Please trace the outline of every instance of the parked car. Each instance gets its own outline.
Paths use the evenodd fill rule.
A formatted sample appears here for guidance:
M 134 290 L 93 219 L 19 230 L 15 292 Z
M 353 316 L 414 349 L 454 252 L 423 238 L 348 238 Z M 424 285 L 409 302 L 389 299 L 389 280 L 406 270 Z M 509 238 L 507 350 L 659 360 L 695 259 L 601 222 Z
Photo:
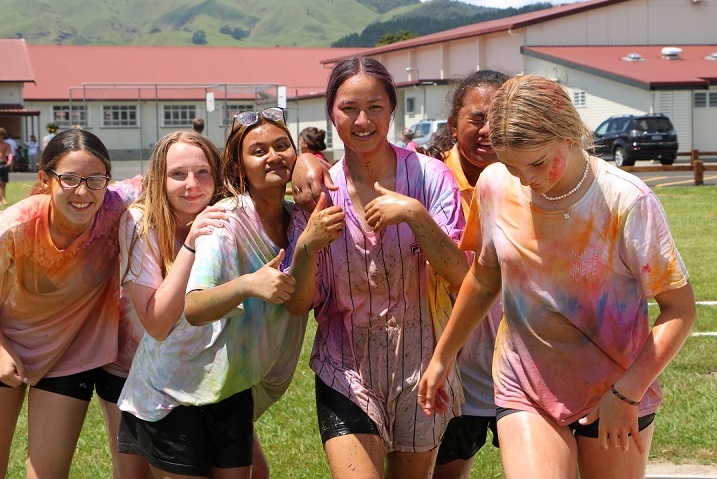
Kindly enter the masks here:
M 636 160 L 658 160 L 664 165 L 672 165 L 676 157 L 678 148 L 678 141 L 675 129 L 669 118 L 663 114 L 630 115 L 613 116 L 602 122 L 595 131 L 594 139 L 596 148 L 596 154 L 606 159 L 613 158 L 617 166 L 633 166 Z
M 416 142 L 418 146 L 422 146 L 429 142 L 434 133 L 442 126 L 447 124 L 447 120 L 438 120 L 430 119 L 421 121 L 413 125 L 410 129 L 414 131 L 414 136 L 413 141 Z

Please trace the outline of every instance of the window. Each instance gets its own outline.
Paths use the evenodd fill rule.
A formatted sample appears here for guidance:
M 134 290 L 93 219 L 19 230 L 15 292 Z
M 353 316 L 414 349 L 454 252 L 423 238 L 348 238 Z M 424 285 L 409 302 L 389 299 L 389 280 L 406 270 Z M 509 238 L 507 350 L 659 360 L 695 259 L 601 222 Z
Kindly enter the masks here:
M 409 114 L 414 114 L 415 112 L 415 97 L 407 97 L 406 100 L 406 113 Z
M 695 108 L 717 108 L 717 91 L 713 91 L 711 92 L 695 92 L 693 98 L 693 104 Z
M 105 105 L 103 108 L 103 127 L 135 127 L 139 126 L 137 111 L 136 105 Z
M 224 104 L 222 108 L 222 119 L 223 121 L 222 126 L 228 127 L 233 125 L 233 116 L 238 113 L 245 111 L 254 110 L 254 105 L 251 103 L 246 103 L 242 104 L 240 103 L 238 104 Z
M 573 92 L 573 103 L 576 108 L 583 108 L 587 107 L 586 95 L 586 91 L 582 90 L 576 90 L 574 91 Z
M 87 127 L 85 109 L 83 105 L 73 104 L 70 109 L 70 105 L 52 105 L 52 117 L 54 122 L 61 128 L 69 128 L 75 125 L 80 125 L 83 127 Z
M 196 116 L 196 105 L 164 105 L 163 127 L 191 127 L 192 121 Z

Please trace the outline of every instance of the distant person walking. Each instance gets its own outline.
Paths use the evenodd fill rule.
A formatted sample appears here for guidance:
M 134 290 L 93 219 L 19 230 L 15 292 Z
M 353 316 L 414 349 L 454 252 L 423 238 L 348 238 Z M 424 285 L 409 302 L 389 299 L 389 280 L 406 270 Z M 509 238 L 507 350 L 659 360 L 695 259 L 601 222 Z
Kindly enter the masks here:
M 202 118 L 196 117 L 192 122 L 192 130 L 196 132 L 202 134 L 205 126 L 205 122 Z
M 6 185 L 9 181 L 9 170 L 12 164 L 13 158 L 12 146 L 4 141 L 7 135 L 6 130 L 0 127 L 0 205 L 7 205 L 6 192 Z
M 326 149 L 325 139 L 326 131 L 315 127 L 307 127 L 302 130 L 299 135 L 299 145 L 301 154 L 311 154 L 317 157 L 327 169 L 331 169 L 331 164 L 322 152 L 322 151 Z
M 29 167 L 30 171 L 36 171 L 37 166 L 38 162 L 39 144 L 35 135 L 31 135 L 30 140 L 26 142 L 26 144 L 28 151 L 28 155 Z

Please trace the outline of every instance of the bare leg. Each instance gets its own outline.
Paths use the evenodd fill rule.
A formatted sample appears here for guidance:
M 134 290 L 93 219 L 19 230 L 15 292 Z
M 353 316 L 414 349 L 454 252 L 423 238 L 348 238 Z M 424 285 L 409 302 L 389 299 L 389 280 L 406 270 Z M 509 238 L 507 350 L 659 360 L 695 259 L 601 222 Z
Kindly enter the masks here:
M 26 388 L 25 384 L 14 388 L 6 387 L 0 387 L 0 411 L 3 411 L 0 415 L 0 477 L 6 477 L 10 452 L 17 421 L 23 404 Z
M 332 438 L 325 442 L 324 447 L 333 479 L 353 479 L 359 477 L 363 479 L 382 479 L 384 475 L 384 467 L 385 453 L 380 437 L 372 434 L 350 434 Z
M 88 407 L 89 402 L 38 389 L 31 388 L 28 397 L 28 450 L 27 477 L 31 479 L 42 478 L 68 478 L 72 459 Z
M 436 465 L 433 478 L 436 479 L 469 479 L 471 469 L 475 459 L 475 455 L 468 460 L 458 459 L 442 465 Z
M 500 445 L 501 456 L 506 479 L 522 478 L 543 479 L 577 479 L 577 444 L 570 428 L 557 425 L 553 420 L 537 414 L 521 411 L 503 417 L 497 422 Z
M 112 460 L 113 479 L 147 479 L 151 477 L 149 465 L 143 457 L 131 454 L 121 454 L 117 452 L 117 435 L 118 435 L 121 412 L 115 403 L 108 402 L 98 397 L 104 417 Z
M 7 204 L 6 195 L 6 183 L 2 182 L 0 182 L 0 203 L 1 205 L 5 205 Z
M 654 423 L 640 432 L 645 452 L 642 456 L 631 439 L 627 452 L 619 448 L 611 447 L 607 450 L 603 450 L 596 438 L 577 436 L 578 454 L 581 479 L 593 479 L 607 477 L 616 477 L 627 479 L 640 479 L 645 477 L 648 458 L 654 427 Z
M 253 466 L 252 467 L 251 479 L 269 479 L 270 476 L 269 471 L 269 467 L 260 444 L 258 436 L 254 430 Z
M 214 468 L 211 470 L 210 477 L 212 479 L 251 479 L 251 466 L 246 467 L 234 468 Z
M 438 450 L 438 447 L 432 450 L 424 452 L 401 452 L 395 451 L 388 454 L 387 467 L 387 478 L 392 479 L 431 479 Z
M 182 475 L 178 475 L 172 474 L 162 471 L 158 469 L 153 466 L 150 466 L 151 476 L 154 479 L 208 479 L 209 476 L 200 476 Z

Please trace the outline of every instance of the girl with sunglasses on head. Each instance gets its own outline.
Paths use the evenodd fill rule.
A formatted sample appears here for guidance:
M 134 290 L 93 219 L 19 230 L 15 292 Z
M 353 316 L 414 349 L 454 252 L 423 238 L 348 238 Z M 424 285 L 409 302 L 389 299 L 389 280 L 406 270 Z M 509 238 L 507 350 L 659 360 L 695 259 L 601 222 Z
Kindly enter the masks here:
M 345 155 L 329 172 L 338 190 L 321 194 L 311 216 L 295 211 L 290 254 L 294 256 L 289 270 L 296 280 L 296 289 L 286 306 L 297 314 L 313 309 L 318 325 L 310 364 L 316 375 L 316 396 L 319 428 L 333 478 L 376 477 L 406 478 L 431 478 L 440 439 L 450 418 L 459 412 L 457 387 L 447 392 L 457 407 L 438 420 L 422 415 L 417 403 L 417 381 L 427 365 L 435 343 L 434 330 L 427 297 L 426 261 L 457 290 L 467 270 L 466 256 L 455 244 L 464 225 L 458 188 L 449 169 L 442 162 L 390 144 L 387 137 L 397 98 L 393 79 L 382 64 L 371 58 L 354 57 L 338 62 L 330 75 L 325 107 L 344 144 Z
M 695 301 L 687 272 L 673 241 L 665 214 L 654 194 L 642 181 L 587 153 L 592 137 L 564 88 L 544 77 L 528 75 L 511 78 L 496 93 L 489 111 L 490 139 L 500 161 L 485 168 L 478 180 L 462 245 L 475 251 L 477 257 L 463 283 L 445 331 L 420 384 L 421 404 L 429 416 L 446 410 L 445 379 L 456 354 L 500 294 L 505 314 L 499 328 L 494 362 L 495 396 L 501 454 L 506 478 L 643 478 L 661 397 L 657 377 L 681 347 L 696 319 Z M 646 299 L 655 298 L 660 311 L 651 327 Z
M 109 185 L 111 166 L 107 149 L 96 136 L 84 130 L 73 130 L 60 133 L 51 140 L 44 151 L 39 169 L 39 181 L 30 196 L 0 213 L 0 412 L 0 476 L 5 477 L 13 434 L 26 392 L 28 397 L 28 446 L 27 477 L 68 478 L 73 454 L 93 391 L 96 386 L 111 439 L 116 434 L 111 430 L 112 418 L 120 416 L 115 404 L 124 380 L 101 368 L 116 359 L 118 347 L 119 298 L 118 229 L 119 218 L 140 190 L 140 177 Z M 118 468 L 115 450 L 112 446 L 113 463 Z
M 193 257 L 191 272 L 183 285 L 188 292 L 185 300 L 174 307 L 184 307 L 184 316 L 161 343 L 146 336 L 137 352 L 121 402 L 124 412 L 119 441 L 144 455 L 166 477 L 257 478 L 269 475 L 253 430 L 253 422 L 285 392 L 293 376 L 303 340 L 306 318 L 289 314 L 282 304 L 293 290 L 293 280 L 278 269 L 287 243 L 286 232 L 291 206 L 282 199 L 297 154 L 280 109 L 273 108 L 259 112 L 243 112 L 237 116 L 218 167 L 220 182 L 215 185 L 222 200 L 214 207 L 225 211 L 224 226 L 199 237 L 188 236 L 179 255 Z M 198 215 L 194 221 L 200 229 L 205 227 L 204 219 Z M 252 472 L 253 462 L 261 467 Z

